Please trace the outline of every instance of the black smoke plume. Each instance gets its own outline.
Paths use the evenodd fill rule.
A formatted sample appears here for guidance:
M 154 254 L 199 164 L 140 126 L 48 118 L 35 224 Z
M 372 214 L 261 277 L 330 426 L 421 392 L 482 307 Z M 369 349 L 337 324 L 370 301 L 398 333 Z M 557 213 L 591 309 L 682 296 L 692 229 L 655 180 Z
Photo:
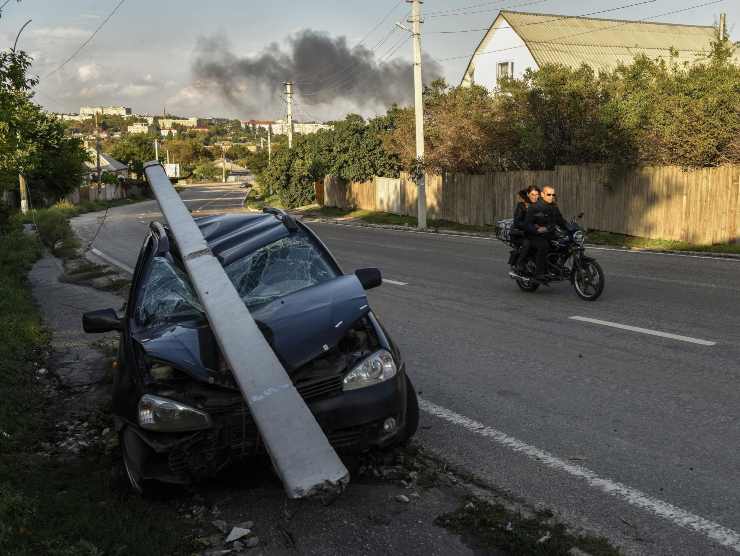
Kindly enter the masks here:
M 283 81 L 293 81 L 297 116 L 302 117 L 302 106 L 326 117 L 338 117 L 350 110 L 366 114 L 381 112 L 394 103 L 402 105 L 411 104 L 413 97 L 413 83 L 412 64 L 394 56 L 394 47 L 411 49 L 410 39 L 399 43 L 400 37 L 397 33 L 378 50 L 379 55 L 364 45 L 349 47 L 345 37 L 332 38 L 328 34 L 312 30 L 303 30 L 288 38 L 286 50 L 274 42 L 257 55 L 241 57 L 233 52 L 228 41 L 216 37 L 202 38 L 197 42 L 192 70 L 196 87 L 215 91 L 244 116 L 266 117 L 284 112 Z M 442 74 L 440 65 L 427 57 L 423 60 L 424 80 L 427 84 Z

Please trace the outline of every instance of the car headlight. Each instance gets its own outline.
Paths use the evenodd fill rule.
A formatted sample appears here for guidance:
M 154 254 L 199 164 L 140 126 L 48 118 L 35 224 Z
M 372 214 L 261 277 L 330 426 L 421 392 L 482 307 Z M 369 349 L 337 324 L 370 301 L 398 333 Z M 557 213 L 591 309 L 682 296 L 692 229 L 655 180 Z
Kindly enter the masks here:
M 397 368 L 392 356 L 387 350 L 379 350 L 362 361 L 351 370 L 345 377 L 343 381 L 343 390 L 346 391 L 362 388 L 373 385 L 378 384 L 391 378 L 397 374 Z
M 144 429 L 161 432 L 179 432 L 200 430 L 210 428 L 212 424 L 210 416 L 206 413 L 177 401 L 149 394 L 145 394 L 140 398 L 138 406 L 138 423 Z
M 574 242 L 582 246 L 585 241 L 585 235 L 583 231 L 579 230 L 578 230 L 573 233 L 573 238 Z

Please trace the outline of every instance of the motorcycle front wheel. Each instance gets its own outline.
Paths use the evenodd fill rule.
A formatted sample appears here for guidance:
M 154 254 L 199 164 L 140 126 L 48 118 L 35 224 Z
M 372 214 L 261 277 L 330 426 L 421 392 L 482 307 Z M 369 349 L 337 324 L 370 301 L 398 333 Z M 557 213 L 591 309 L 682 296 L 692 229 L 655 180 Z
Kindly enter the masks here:
M 600 265 L 594 260 L 585 260 L 573 270 L 573 278 L 572 282 L 575 291 L 581 299 L 589 301 L 594 301 L 599 298 L 603 291 L 605 283 L 605 278 L 604 273 Z

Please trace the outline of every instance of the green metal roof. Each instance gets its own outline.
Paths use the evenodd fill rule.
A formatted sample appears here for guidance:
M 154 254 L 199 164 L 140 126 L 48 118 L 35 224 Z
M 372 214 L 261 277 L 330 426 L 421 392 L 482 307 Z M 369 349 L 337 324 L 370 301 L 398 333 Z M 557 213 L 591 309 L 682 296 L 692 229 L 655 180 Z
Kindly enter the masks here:
M 614 68 L 618 65 L 631 63 L 637 55 L 643 54 L 650 58 L 670 58 L 671 48 L 678 52 L 677 62 L 693 61 L 707 52 L 716 35 L 715 27 L 637 21 L 617 20 L 509 11 L 500 12 L 481 42 L 469 64 L 466 74 L 475 64 L 475 57 L 495 51 L 495 39 L 491 35 L 496 32 L 495 25 L 502 19 L 519 35 L 539 66 L 547 64 L 559 64 L 576 69 L 585 63 L 598 71 Z

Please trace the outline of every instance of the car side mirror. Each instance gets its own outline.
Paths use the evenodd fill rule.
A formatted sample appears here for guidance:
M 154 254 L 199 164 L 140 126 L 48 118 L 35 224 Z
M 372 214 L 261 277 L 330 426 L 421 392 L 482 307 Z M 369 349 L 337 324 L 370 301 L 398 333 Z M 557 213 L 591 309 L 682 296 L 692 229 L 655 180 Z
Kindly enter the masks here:
M 82 318 L 83 330 L 87 333 L 101 333 L 113 331 L 118 331 L 122 330 L 122 322 L 118 315 L 114 309 L 107 309 L 92 311 L 84 313 Z
M 355 270 L 355 274 L 365 290 L 368 290 L 382 285 L 382 276 L 381 271 L 377 268 L 364 268 Z

